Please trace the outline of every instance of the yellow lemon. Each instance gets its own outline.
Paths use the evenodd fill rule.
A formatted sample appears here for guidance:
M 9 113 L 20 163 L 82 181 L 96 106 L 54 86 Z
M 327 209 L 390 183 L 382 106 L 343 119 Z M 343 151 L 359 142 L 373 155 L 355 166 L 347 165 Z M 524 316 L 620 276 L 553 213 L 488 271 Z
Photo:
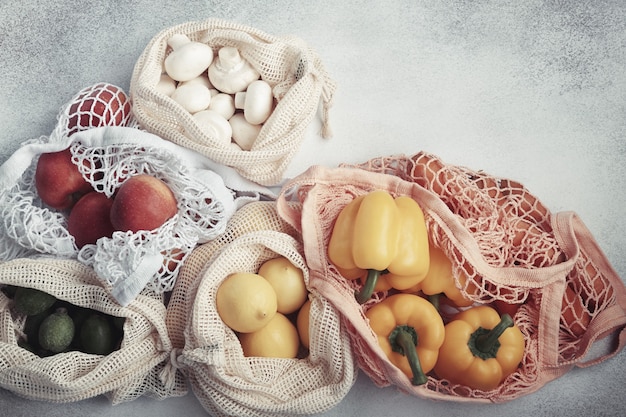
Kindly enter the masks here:
M 296 358 L 299 348 L 299 336 L 295 325 L 284 315 L 280 313 L 276 313 L 274 317 L 262 328 L 254 332 L 239 334 L 239 339 L 245 356 L 250 357 L 254 356 L 261 357 L 286 358 Z
M 300 340 L 303 346 L 309 349 L 309 329 L 311 301 L 307 300 L 302 306 L 299 311 L 297 315 L 296 321 L 296 325 L 298 332 Z
M 308 291 L 305 285 L 303 271 L 298 267 L 291 263 L 287 258 L 281 256 L 269 260 L 263 263 L 258 270 L 258 274 L 262 276 L 271 284 L 275 291 L 277 296 L 277 311 L 284 314 L 289 314 L 298 310 L 307 299 Z
M 244 333 L 253 332 L 265 326 L 277 312 L 277 298 L 274 289 L 264 278 L 257 274 L 245 272 L 239 272 L 230 275 L 219 285 L 216 295 L 216 306 L 218 313 L 225 324 L 235 331 Z

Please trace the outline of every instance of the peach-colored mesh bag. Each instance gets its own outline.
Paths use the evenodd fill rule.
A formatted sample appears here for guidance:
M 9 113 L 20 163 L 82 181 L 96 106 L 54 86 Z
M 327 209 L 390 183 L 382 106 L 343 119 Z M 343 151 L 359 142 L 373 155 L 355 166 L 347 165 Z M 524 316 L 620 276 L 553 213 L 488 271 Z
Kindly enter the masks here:
M 301 243 L 292 237 L 294 230 L 277 216 L 274 202 L 253 202 L 242 207 L 231 219 L 224 235 L 195 249 L 184 264 L 168 306 L 167 320 L 174 346 L 171 372 L 183 373 L 187 376 L 194 393 L 207 411 L 216 416 L 289 416 L 322 412 L 334 407 L 347 393 L 354 383 L 356 372 L 346 328 L 342 323 L 335 308 L 315 291 L 311 291 L 310 334 L 311 344 L 309 352 L 296 359 L 245 357 L 236 334 L 222 322 L 215 306 L 215 296 L 218 286 L 229 274 L 237 272 L 256 272 L 263 262 L 280 255 L 285 257 L 304 272 L 305 282 L 308 286 L 308 269 L 302 255 Z
M 572 212 L 552 213 L 519 183 L 444 163 L 436 157 L 422 152 L 409 157 L 403 155 L 377 158 L 360 165 L 334 168 L 312 167 L 285 185 L 277 201 L 279 214 L 301 234 L 310 271 L 310 285 L 339 309 L 349 329 L 357 363 L 378 386 L 395 385 L 403 391 L 423 397 L 458 401 L 503 402 L 532 392 L 576 366 L 588 366 L 607 359 L 621 350 L 626 342 L 626 291 L 622 282 L 581 220 Z M 477 304 L 499 300 L 522 304 L 513 318 L 525 337 L 525 353 L 520 367 L 497 388 L 490 391 L 475 390 L 441 380 L 432 373 L 424 386 L 413 386 L 407 377 L 385 357 L 363 313 L 388 294 L 382 291 L 361 307 L 354 298 L 355 282 L 344 279 L 327 258 L 327 245 L 335 219 L 343 207 L 355 197 L 375 189 L 387 190 L 393 195 L 409 195 L 423 208 L 431 240 L 452 259 L 456 285 L 462 293 Z M 617 344 L 591 358 L 590 350 L 595 341 L 609 336 L 618 337 Z
M 45 257 L 41 258 L 23 258 L 0 263 L 0 286 L 11 285 L 38 289 L 77 306 L 92 309 L 117 317 L 125 318 L 123 339 L 120 348 L 108 355 L 87 354 L 77 351 L 69 351 L 42 358 L 17 344 L 24 333 L 25 317 L 14 309 L 12 300 L 0 290 L 0 386 L 24 398 L 62 403 L 78 401 L 105 394 L 113 404 L 130 401 L 142 395 L 158 398 L 186 395 L 187 391 L 184 379 L 179 376 L 165 384 L 161 377 L 169 359 L 172 347 L 165 323 L 166 311 L 162 295 L 140 295 L 126 307 L 120 306 L 101 285 L 94 271 L 87 266 L 75 260 Z
M 329 77 L 317 53 L 301 39 L 291 36 L 274 36 L 244 25 L 218 19 L 208 19 L 203 21 L 188 22 L 164 29 L 152 38 L 137 61 L 131 78 L 130 91 L 135 118 L 143 128 L 177 144 L 194 150 L 221 164 L 234 168 L 243 176 L 262 185 L 275 185 L 281 182 L 283 175 L 304 137 L 305 130 L 316 115 L 322 101 L 322 137 L 329 137 L 328 114 L 336 84 Z M 214 50 L 214 56 L 222 45 L 236 47 L 240 53 L 260 74 L 262 79 L 270 84 L 276 104 L 269 119 L 265 122 L 251 149 L 246 151 L 224 144 L 212 134 L 202 129 L 189 112 L 171 98 L 156 89 L 162 72 L 164 59 L 171 52 L 166 41 L 174 34 L 185 34 L 192 40 L 207 44 Z

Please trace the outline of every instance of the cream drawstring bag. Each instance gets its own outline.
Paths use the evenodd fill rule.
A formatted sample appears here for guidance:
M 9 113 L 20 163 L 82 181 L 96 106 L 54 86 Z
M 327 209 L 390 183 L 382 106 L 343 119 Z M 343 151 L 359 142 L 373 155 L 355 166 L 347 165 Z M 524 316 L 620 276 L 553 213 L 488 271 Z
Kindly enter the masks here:
M 335 85 L 326 72 L 318 55 L 301 39 L 291 36 L 273 36 L 251 27 L 217 19 L 185 23 L 162 30 L 150 41 L 136 63 L 131 80 L 130 91 L 135 118 L 141 127 L 165 139 L 198 152 L 220 164 L 234 168 L 246 178 L 263 185 L 272 186 L 280 183 L 283 175 L 304 137 L 305 131 L 316 115 L 322 100 L 322 137 L 329 137 L 328 114 L 332 101 Z M 236 47 L 245 60 L 260 73 L 261 79 L 270 84 L 276 104 L 268 120 L 264 123 L 251 149 L 245 151 L 223 143 L 215 135 L 204 130 L 191 114 L 169 96 L 159 91 L 156 87 L 163 72 L 163 62 L 171 50 L 166 42 L 173 34 L 184 34 L 191 40 L 209 45 L 216 55 L 221 46 Z
M 120 306 L 104 289 L 92 269 L 76 260 L 41 257 L 36 258 L 22 258 L 0 263 L 0 286 L 18 286 L 38 289 L 76 306 L 95 310 L 116 317 L 125 318 L 121 346 L 108 355 L 89 354 L 77 351 L 69 351 L 42 358 L 20 346 L 18 342 L 24 335 L 25 317 L 13 308 L 13 302 L 4 292 L 0 291 L 0 349 L 2 356 L 0 363 L 0 386 L 27 399 L 55 402 L 73 402 L 105 394 L 113 404 L 130 401 L 144 395 L 159 398 L 186 395 L 186 382 L 179 375 L 166 386 L 159 378 L 169 360 L 172 347 L 165 323 L 165 306 L 161 295 L 139 295 L 125 307 Z
M 422 152 L 410 157 L 402 155 L 377 158 L 360 165 L 335 168 L 312 167 L 285 185 L 277 201 L 280 216 L 300 233 L 304 244 L 304 252 L 310 271 L 310 286 L 338 309 L 349 330 L 356 359 L 359 365 L 378 386 L 394 385 L 403 391 L 422 397 L 445 400 L 484 402 L 504 402 L 532 392 L 576 366 L 589 366 L 607 359 L 621 350 L 626 342 L 626 288 L 580 219 L 572 212 L 552 213 L 519 183 L 444 163 L 435 156 Z M 525 337 L 525 353 L 520 367 L 494 390 L 482 391 L 451 383 L 431 373 L 426 384 L 414 387 L 408 378 L 387 359 L 365 317 L 365 311 L 388 294 L 378 293 L 364 305 L 358 304 L 354 296 L 356 282 L 345 279 L 327 258 L 327 246 L 335 219 L 343 207 L 354 198 L 376 189 L 386 190 L 395 196 L 408 195 L 417 201 L 424 212 L 430 237 L 435 246 L 441 248 L 452 261 L 455 283 L 463 295 L 478 305 L 498 300 L 522 304 L 513 318 Z M 591 356 L 590 351 L 595 342 L 610 336 L 618 339 L 613 349 Z M 564 296 L 567 288 L 575 297 Z
M 221 321 L 215 305 L 215 296 L 218 286 L 229 274 L 237 272 L 256 272 L 264 261 L 283 255 L 303 271 L 307 286 L 310 279 L 300 243 L 292 237 L 293 229 L 276 215 L 275 202 L 252 202 L 241 208 L 232 218 L 224 235 L 195 249 L 184 264 L 168 305 L 167 322 L 174 346 L 169 375 L 181 373 L 186 375 L 195 394 L 204 408 L 214 416 L 290 416 L 323 412 L 338 404 L 352 386 L 357 376 L 346 331 L 335 308 L 315 290 L 311 291 L 308 298 L 312 301 L 309 327 L 311 344 L 308 353 L 294 359 L 254 357 L 245 357 L 237 335 Z

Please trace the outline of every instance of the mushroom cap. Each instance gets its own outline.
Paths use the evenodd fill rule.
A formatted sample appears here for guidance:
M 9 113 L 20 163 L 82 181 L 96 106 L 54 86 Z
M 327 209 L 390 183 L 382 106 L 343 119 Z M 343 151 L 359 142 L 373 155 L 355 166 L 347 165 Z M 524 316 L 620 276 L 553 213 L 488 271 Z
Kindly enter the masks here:
M 188 81 L 199 76 L 206 71 L 213 61 L 214 56 L 213 51 L 208 45 L 198 42 L 191 41 L 175 49 L 165 58 L 164 65 L 166 73 L 173 79 L 180 82 Z
M 227 146 L 231 142 L 232 134 L 232 128 L 228 120 L 226 119 L 217 112 L 213 110 L 204 110 L 194 114 L 193 117 L 195 119 L 206 134 L 215 137 L 222 145 Z

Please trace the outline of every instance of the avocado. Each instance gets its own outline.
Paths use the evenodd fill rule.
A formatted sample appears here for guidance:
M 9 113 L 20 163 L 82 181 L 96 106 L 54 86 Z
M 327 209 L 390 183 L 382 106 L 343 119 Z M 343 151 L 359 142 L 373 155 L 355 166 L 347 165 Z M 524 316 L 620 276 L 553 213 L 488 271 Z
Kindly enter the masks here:
M 41 313 L 50 308 L 56 301 L 56 297 L 36 289 L 24 287 L 18 287 L 15 292 L 14 300 L 17 311 L 28 316 Z
M 54 353 L 64 352 L 70 345 L 74 336 L 75 327 L 71 318 L 67 313 L 67 309 L 60 308 L 45 318 L 39 327 L 38 336 L 39 345 L 44 349 Z
M 80 340 L 83 352 L 92 354 L 105 355 L 109 354 L 114 350 L 113 345 L 112 328 L 107 316 L 98 313 L 94 313 L 85 319 L 80 330 Z
M 67 308 L 68 314 L 72 319 L 76 330 L 74 336 L 74 338 L 70 346 L 69 350 L 82 350 L 81 346 L 80 337 L 80 330 L 86 318 L 94 311 L 90 309 L 78 306 L 69 303 Z
M 8 298 L 13 299 L 15 295 L 15 293 L 18 287 L 11 285 L 5 284 L 7 285 L 3 285 L 1 289 L 2 291 Z
M 24 333 L 26 337 L 26 341 L 32 346 L 34 347 L 39 345 L 38 337 L 39 329 L 42 323 L 48 316 L 54 312 L 54 308 L 50 308 L 41 313 L 27 316 L 24 327 Z

